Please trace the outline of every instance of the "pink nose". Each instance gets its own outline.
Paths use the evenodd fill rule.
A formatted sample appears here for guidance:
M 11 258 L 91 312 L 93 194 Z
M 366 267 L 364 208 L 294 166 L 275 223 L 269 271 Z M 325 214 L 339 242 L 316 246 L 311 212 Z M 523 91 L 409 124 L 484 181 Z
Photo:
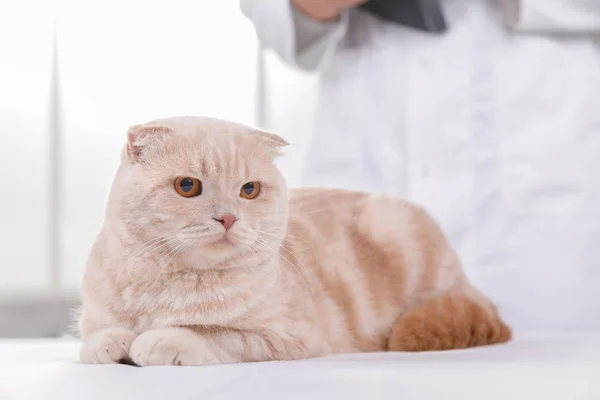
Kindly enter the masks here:
M 224 214 L 220 219 L 214 218 L 214 219 L 222 224 L 226 231 L 228 231 L 233 225 L 236 221 L 237 219 L 234 215 L 228 214 Z

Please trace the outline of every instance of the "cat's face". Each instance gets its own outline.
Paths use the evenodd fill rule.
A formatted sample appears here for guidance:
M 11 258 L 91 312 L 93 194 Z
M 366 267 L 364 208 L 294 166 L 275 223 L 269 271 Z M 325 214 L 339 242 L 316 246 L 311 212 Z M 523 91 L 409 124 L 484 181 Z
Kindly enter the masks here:
M 115 219 L 146 246 L 141 249 L 130 249 L 139 254 L 146 253 L 166 263 L 181 260 L 198 268 L 260 249 L 275 249 L 284 237 L 287 226 L 288 199 L 284 180 L 273 162 L 278 153 L 279 147 L 286 144 L 280 137 L 223 121 L 188 117 L 159 121 L 133 127 L 128 134 L 128 143 L 122 154 L 122 163 L 114 183 L 109 204 L 108 219 Z

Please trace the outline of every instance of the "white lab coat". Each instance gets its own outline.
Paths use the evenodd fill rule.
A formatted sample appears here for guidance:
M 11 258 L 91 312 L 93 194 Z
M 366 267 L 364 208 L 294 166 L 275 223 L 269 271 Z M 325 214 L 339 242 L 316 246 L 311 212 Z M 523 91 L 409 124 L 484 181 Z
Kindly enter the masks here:
M 339 22 L 328 28 L 305 50 L 296 49 L 297 24 L 288 0 L 241 0 L 241 9 L 252 21 L 264 45 L 275 50 L 287 63 L 321 73 L 320 93 L 314 137 L 306 169 L 305 184 L 391 193 L 423 205 L 440 223 L 460 255 L 473 282 L 495 300 L 515 330 L 562 329 L 600 329 L 600 0 L 442 0 L 451 29 L 443 36 L 430 35 L 383 22 L 359 10 L 346 11 Z

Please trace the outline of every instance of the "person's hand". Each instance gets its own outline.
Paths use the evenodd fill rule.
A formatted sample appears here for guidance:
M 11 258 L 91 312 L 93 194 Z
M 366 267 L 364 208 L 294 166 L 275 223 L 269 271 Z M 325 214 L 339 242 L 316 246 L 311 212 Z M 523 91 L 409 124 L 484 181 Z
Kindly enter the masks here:
M 313 19 L 320 21 L 328 21 L 338 18 L 343 9 L 356 6 L 366 2 L 368 0 L 291 0 L 293 6 L 300 12 Z

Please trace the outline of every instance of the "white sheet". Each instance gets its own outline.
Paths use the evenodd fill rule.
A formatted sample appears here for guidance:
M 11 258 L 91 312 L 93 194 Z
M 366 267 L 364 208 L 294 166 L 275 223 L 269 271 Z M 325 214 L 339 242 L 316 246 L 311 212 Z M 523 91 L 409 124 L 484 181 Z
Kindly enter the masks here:
M 559 335 L 531 335 L 519 337 L 509 344 L 458 351 L 414 354 L 394 353 L 356 354 L 301 361 L 228 365 L 207 367 L 162 367 L 140 368 L 125 366 L 84 366 L 76 363 L 78 342 L 0 342 L 0 399 L 61 400 L 173 399 L 177 400 L 238 399 L 284 400 L 289 399 L 315 400 L 324 399 L 405 399 L 409 400 L 484 399 L 558 399 L 563 400 L 600 399 L 600 333 Z

